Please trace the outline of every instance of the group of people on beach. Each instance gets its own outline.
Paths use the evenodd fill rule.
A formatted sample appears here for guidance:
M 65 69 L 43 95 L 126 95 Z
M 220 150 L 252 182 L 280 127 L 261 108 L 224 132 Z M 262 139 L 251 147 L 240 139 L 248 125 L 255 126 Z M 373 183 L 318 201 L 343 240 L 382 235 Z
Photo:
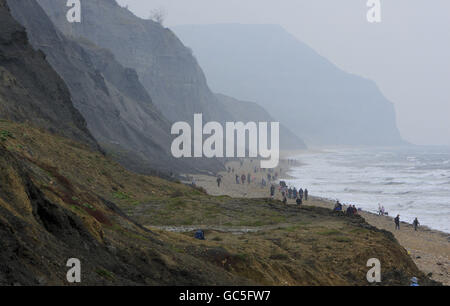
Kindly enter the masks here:
M 396 230 L 400 230 L 400 216 L 399 214 L 394 218 L 395 228 Z M 417 217 L 413 220 L 412 224 L 414 228 L 415 231 L 417 231 L 420 224 Z
M 389 215 L 387 211 L 386 213 L 384 206 L 383 206 L 380 204 L 379 203 L 378 210 L 378 215 L 383 216 L 387 216 Z M 395 230 L 400 230 L 400 216 L 398 213 L 397 216 L 394 218 Z M 420 224 L 417 217 L 413 220 L 412 224 L 414 228 L 415 231 L 417 231 Z
M 253 176 L 250 172 L 241 174 L 237 173 L 239 171 L 232 167 L 228 166 L 226 171 L 230 174 L 234 174 L 235 180 L 235 184 L 240 185 L 245 185 L 245 184 L 249 185 L 253 183 L 258 184 L 257 180 L 256 175 L 258 173 L 267 173 L 267 175 L 263 176 L 259 184 L 261 187 L 265 187 L 272 182 L 276 181 L 281 173 L 282 173 L 282 169 L 280 167 L 280 173 L 272 169 L 259 168 L 258 166 L 253 166 Z M 217 178 L 218 187 L 220 187 L 220 183 L 223 177 L 219 176 Z M 244 163 L 240 160 L 240 167 L 241 169 Z M 253 164 L 253 159 L 249 161 Z
M 297 189 L 291 186 L 288 187 L 284 181 L 279 181 L 278 192 L 281 193 L 282 201 L 285 205 L 289 199 L 294 199 L 297 205 L 301 205 L 303 202 L 308 200 L 308 189 L 299 188 Z M 263 188 L 270 184 L 270 197 L 274 199 L 277 189 L 276 185 L 274 182 L 278 180 L 279 174 L 273 169 L 268 169 L 260 168 L 254 165 L 253 170 L 254 174 L 263 172 L 267 174 L 261 178 L 260 186 Z M 357 215 L 359 210 L 355 205 L 348 205 L 346 209 L 344 209 L 344 205 L 337 200 L 333 210 L 337 212 L 345 212 L 346 215 L 350 216 Z M 246 174 L 235 174 L 235 183 L 242 185 L 256 183 L 256 175 L 252 176 L 251 172 Z M 388 212 L 384 209 L 386 208 L 379 203 L 378 212 L 378 216 L 387 216 Z M 395 230 L 400 230 L 400 216 L 399 214 L 394 218 Z M 420 224 L 417 217 L 412 222 L 415 231 L 417 231 Z M 218 175 L 216 179 L 218 188 L 220 188 L 223 179 L 222 175 Z M 228 173 L 233 173 L 237 172 L 234 168 L 229 166 L 227 169 Z M 297 163 L 295 160 L 287 160 L 289 165 Z M 242 169 L 243 163 L 241 159 L 240 166 Z M 279 170 L 281 174 L 282 169 L 280 168 Z
M 348 205 L 347 209 L 345 211 L 346 215 L 350 216 L 357 215 L 359 210 L 362 210 L 355 207 L 357 206 L 353 205 Z M 341 204 L 339 200 L 337 200 L 333 210 L 336 212 L 344 212 L 344 208 L 343 204 Z
M 303 200 L 307 201 L 309 192 L 308 189 L 302 190 L 304 189 L 300 187 L 298 190 L 294 187 L 288 187 L 284 181 L 280 181 L 279 185 L 278 190 L 281 194 L 282 198 L 282 203 L 287 204 L 288 199 L 294 199 L 296 202 L 296 204 L 301 205 L 303 202 Z M 275 186 L 273 183 L 270 188 L 270 194 L 271 198 L 274 198 L 275 194 Z

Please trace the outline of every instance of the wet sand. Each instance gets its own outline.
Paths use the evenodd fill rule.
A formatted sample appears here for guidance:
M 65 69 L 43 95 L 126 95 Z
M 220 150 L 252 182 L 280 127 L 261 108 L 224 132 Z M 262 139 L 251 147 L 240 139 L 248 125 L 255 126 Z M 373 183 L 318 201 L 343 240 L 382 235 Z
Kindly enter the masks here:
M 431 278 L 450 286 L 450 235 L 442 232 L 430 229 L 426 227 L 419 227 L 418 231 L 414 231 L 413 225 L 401 222 L 400 230 L 394 230 L 394 222 L 392 217 L 382 216 L 363 211 L 359 213 L 372 225 L 380 229 L 384 229 L 392 232 L 401 245 L 408 251 L 414 261 L 421 270 L 427 274 L 432 273 Z M 221 172 L 222 180 L 220 187 L 217 186 L 216 176 L 198 175 L 194 176 L 196 185 L 203 187 L 210 195 L 227 195 L 233 197 L 266 198 L 270 196 L 269 183 L 264 188 L 261 183 L 263 177 L 267 182 L 267 177 L 268 171 L 263 172 L 259 170 L 259 161 L 255 160 L 245 160 L 242 165 L 237 161 L 228 163 L 227 167 L 234 169 L 234 172 Z M 308 201 L 303 202 L 307 205 L 326 207 L 332 209 L 334 205 L 334 203 L 325 199 L 314 197 L 314 192 L 310 192 L 310 197 Z M 279 166 L 273 170 L 273 174 L 277 173 L 280 178 L 288 178 L 286 174 L 291 166 L 299 166 L 285 160 L 281 160 Z M 235 175 L 248 175 L 249 172 L 252 176 L 252 180 L 251 184 L 236 184 Z M 277 186 L 275 196 L 277 199 L 281 199 L 281 194 L 278 190 L 278 182 L 271 182 Z M 289 199 L 288 204 L 295 205 L 295 200 Z M 254 172 L 254 167 L 258 167 L 258 172 Z

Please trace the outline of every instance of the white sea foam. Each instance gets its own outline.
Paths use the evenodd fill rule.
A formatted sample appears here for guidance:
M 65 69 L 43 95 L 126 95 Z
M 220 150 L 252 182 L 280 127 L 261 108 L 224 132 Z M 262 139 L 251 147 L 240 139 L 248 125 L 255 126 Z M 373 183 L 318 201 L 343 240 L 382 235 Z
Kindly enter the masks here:
M 342 202 L 354 204 L 365 210 L 375 212 L 378 207 L 378 202 L 382 204 L 392 217 L 400 213 L 402 221 L 411 222 L 417 216 L 421 223 L 435 229 L 450 233 L 450 190 L 449 186 L 450 166 L 450 149 L 426 148 L 422 147 L 418 148 L 404 148 L 350 149 L 346 148 L 340 149 L 333 148 L 322 152 L 306 153 L 294 157 L 302 162 L 302 166 L 291 170 L 288 174 L 296 179 L 287 180 L 290 185 L 309 189 L 311 195 L 321 196 L 330 199 L 338 199 Z

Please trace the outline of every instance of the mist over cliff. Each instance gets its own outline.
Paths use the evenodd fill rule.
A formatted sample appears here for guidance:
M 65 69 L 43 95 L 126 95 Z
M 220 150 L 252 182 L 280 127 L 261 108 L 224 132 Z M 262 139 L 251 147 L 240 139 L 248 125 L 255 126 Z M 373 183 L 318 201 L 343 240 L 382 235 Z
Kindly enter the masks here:
M 374 82 L 343 71 L 277 25 L 215 24 L 217 25 L 191 25 L 174 27 L 174 30 L 184 43 L 191 48 L 203 69 L 213 90 L 244 100 L 255 101 L 268 110 L 270 114 L 280 121 L 309 144 L 322 145 L 396 145 L 404 143 L 397 128 L 395 111 L 392 103 L 385 98 Z

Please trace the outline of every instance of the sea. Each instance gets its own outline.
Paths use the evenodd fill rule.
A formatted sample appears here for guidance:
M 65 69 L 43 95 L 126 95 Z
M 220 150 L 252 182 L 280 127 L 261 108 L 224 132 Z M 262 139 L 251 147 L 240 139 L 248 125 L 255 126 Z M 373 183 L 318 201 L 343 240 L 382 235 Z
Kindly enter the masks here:
M 384 206 L 389 215 L 394 217 L 399 213 L 401 221 L 411 223 L 416 216 L 421 224 L 450 234 L 450 147 L 431 147 L 413 146 L 397 148 L 328 148 L 300 153 L 290 158 L 300 161 L 300 166 L 291 168 L 288 174 L 292 179 L 285 180 L 288 185 L 298 188 L 307 188 L 310 195 L 338 201 L 344 204 L 354 204 L 363 210 L 376 213 L 380 204 Z

